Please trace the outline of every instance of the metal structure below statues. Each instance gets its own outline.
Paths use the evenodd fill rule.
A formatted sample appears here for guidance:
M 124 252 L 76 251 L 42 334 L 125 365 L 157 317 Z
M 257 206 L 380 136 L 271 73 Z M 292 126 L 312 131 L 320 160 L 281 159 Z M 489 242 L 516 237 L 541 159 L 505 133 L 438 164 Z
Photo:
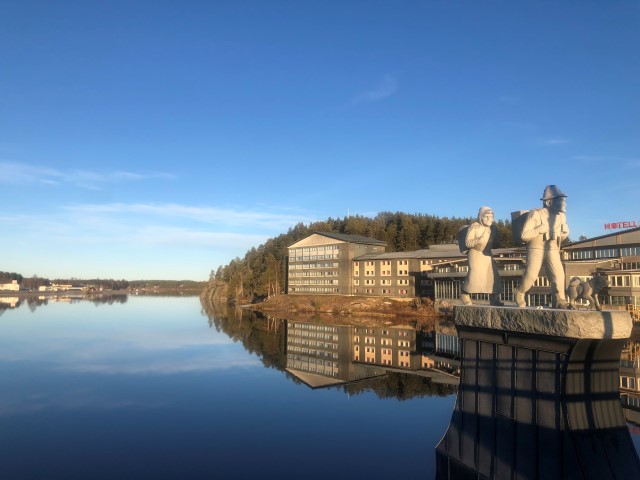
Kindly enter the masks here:
M 448 430 L 436 449 L 436 479 L 570 479 L 640 478 L 640 463 L 624 419 L 620 403 L 618 369 L 624 340 L 630 336 L 632 321 L 627 312 L 594 312 L 525 308 L 477 306 L 455 306 L 454 319 L 461 344 L 461 377 L 455 408 Z

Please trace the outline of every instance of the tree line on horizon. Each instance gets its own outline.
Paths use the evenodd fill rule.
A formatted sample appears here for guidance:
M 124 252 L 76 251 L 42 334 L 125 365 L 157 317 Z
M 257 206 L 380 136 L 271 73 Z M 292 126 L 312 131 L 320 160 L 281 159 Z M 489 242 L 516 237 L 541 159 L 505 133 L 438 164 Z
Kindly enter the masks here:
M 59 284 L 72 285 L 76 287 L 92 286 L 112 290 L 124 290 L 132 288 L 152 288 L 175 289 L 179 288 L 188 289 L 194 289 L 203 288 L 208 282 L 188 280 L 140 280 L 130 281 L 122 279 L 79 279 L 75 278 L 65 279 L 51 279 L 37 276 L 25 277 L 21 274 L 13 272 L 0 272 L 0 284 L 9 283 L 14 280 L 25 289 L 32 290 L 36 290 L 41 286 L 48 286 L 52 284 Z
M 399 212 L 380 212 L 374 218 L 358 215 L 315 222 L 306 225 L 299 223 L 284 233 L 268 240 L 258 247 L 251 248 L 243 258 L 236 257 L 228 264 L 211 271 L 210 280 L 226 282 L 229 298 L 257 300 L 284 292 L 286 277 L 286 259 L 289 246 L 314 232 L 327 232 L 365 236 L 386 242 L 388 252 L 412 251 L 427 248 L 432 245 L 457 243 L 459 229 L 473 222 L 475 218 L 440 217 L 424 214 L 410 214 Z M 499 247 L 504 248 L 512 246 L 511 221 L 497 220 Z

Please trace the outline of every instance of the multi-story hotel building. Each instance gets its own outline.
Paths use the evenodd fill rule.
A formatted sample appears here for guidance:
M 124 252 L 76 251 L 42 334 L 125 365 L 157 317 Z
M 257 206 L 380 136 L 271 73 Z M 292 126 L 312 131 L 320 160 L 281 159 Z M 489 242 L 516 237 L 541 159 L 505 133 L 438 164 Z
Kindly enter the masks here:
M 288 258 L 287 293 L 322 294 L 333 294 L 350 295 L 355 293 L 351 279 L 353 275 L 355 257 L 373 253 L 383 253 L 386 249 L 386 243 L 378 240 L 362 236 L 339 234 L 327 232 L 318 232 L 310 235 L 288 247 Z

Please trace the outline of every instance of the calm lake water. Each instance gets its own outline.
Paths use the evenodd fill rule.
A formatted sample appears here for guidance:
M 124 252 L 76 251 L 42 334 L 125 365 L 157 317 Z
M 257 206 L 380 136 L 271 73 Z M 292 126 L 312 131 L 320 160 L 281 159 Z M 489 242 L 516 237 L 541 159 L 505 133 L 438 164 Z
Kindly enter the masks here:
M 122 297 L 97 301 L 23 302 L 0 311 L 0 473 L 6 479 L 197 479 L 275 477 L 284 478 L 434 478 L 435 447 L 446 430 L 454 407 L 456 362 L 451 343 L 451 326 L 418 325 L 418 333 L 408 325 L 369 323 L 347 326 L 297 319 L 288 321 L 260 318 L 250 312 L 202 305 L 198 297 Z M 367 364 L 364 336 L 373 331 L 406 339 L 410 357 L 396 356 L 385 365 Z M 345 361 L 344 348 L 356 338 L 363 343 L 360 362 Z M 634 433 L 636 448 L 640 442 Z

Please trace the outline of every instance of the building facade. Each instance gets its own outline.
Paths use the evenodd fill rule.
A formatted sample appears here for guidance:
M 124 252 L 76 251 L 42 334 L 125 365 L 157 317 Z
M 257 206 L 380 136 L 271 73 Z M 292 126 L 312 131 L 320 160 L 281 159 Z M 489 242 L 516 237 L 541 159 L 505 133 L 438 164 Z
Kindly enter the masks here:
M 613 233 L 576 242 L 564 247 L 566 276 L 577 276 L 585 279 L 594 274 L 606 275 L 609 285 L 607 291 L 600 295 L 602 303 L 614 306 L 625 306 L 640 307 L 640 227 Z
M 288 247 L 287 280 L 287 293 L 354 295 L 351 279 L 353 275 L 354 258 L 371 253 L 383 253 L 386 249 L 386 243 L 378 240 L 362 236 L 339 234 L 327 232 L 316 232 L 295 243 Z

